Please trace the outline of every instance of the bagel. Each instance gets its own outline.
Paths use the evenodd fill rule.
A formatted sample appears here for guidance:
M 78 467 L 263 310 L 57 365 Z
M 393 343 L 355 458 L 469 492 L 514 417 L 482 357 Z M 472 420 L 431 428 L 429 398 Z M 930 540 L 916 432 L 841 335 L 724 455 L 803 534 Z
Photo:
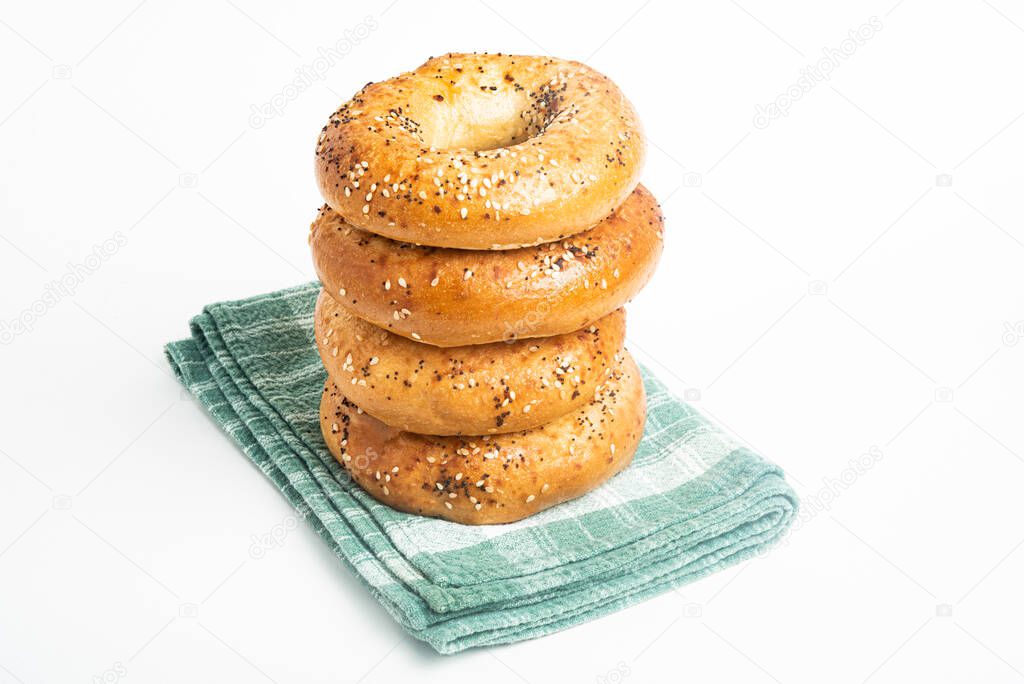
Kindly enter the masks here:
M 645 154 L 644 136 L 634 108 L 610 79 L 581 63 L 547 57 L 452 53 L 426 61 L 420 68 L 385 81 L 368 84 L 331 116 L 316 143 L 316 175 L 320 191 L 328 205 L 354 226 L 401 241 L 465 249 L 506 249 L 561 239 L 594 226 L 624 201 L 638 182 Z
M 644 389 L 638 368 L 626 352 L 621 352 L 618 368 L 612 369 L 592 401 L 581 408 L 554 421 L 528 431 L 481 437 L 431 436 L 405 432 L 381 422 L 353 404 L 329 378 L 326 382 L 320 408 L 322 434 L 331 453 L 348 471 L 356 483 L 378 501 L 401 511 L 469 524 L 510 523 L 586 493 L 628 466 L 641 437 L 646 412 Z
M 397 242 L 352 227 L 337 213 L 324 206 L 312 225 L 309 238 L 316 272 L 327 291 L 352 314 L 397 334 L 434 345 L 448 347 L 564 334 L 587 326 L 629 301 L 650 279 L 661 253 L 663 225 L 659 208 L 651 193 L 639 185 L 620 208 L 592 229 L 559 242 L 501 251 L 473 251 L 420 246 Z
M 422 344 L 387 332 L 349 313 L 322 289 L 316 304 L 314 326 L 319 352 L 329 375 L 349 398 L 368 413 L 391 426 L 413 432 L 441 435 L 505 433 L 533 428 L 560 417 L 590 401 L 623 344 L 625 336 L 625 312 L 620 308 L 584 329 L 554 337 L 448 348 Z

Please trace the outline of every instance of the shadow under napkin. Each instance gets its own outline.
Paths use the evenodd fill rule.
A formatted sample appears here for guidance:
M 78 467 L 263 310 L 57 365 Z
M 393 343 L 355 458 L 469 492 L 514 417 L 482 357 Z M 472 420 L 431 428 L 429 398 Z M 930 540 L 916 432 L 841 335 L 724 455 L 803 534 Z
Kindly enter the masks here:
M 320 284 L 313 283 L 243 300 L 209 305 L 191 323 L 191 338 L 166 345 L 167 356 L 178 378 L 367 586 L 407 632 L 445 654 L 472 647 L 513 642 L 547 634 L 599 616 L 719 570 L 765 550 L 784 534 L 799 505 L 781 470 L 740 445 L 688 405 L 675 398 L 648 370 L 642 369 L 649 403 L 644 437 L 632 464 L 609 482 L 585 496 L 516 523 L 491 526 L 467 526 L 398 512 L 375 501 L 355 484 L 323 444 L 317 415 L 325 374 L 313 341 L 313 308 Z

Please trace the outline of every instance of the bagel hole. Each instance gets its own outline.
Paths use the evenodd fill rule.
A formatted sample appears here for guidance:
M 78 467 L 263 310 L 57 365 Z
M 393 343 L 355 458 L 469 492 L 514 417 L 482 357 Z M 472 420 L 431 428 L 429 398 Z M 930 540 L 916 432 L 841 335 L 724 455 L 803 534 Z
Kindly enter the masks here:
M 560 98 L 554 97 L 540 98 L 522 93 L 507 94 L 471 93 L 441 101 L 429 100 L 427 106 L 430 115 L 421 120 L 419 133 L 426 145 L 436 149 L 466 149 L 479 152 L 518 145 L 540 135 L 559 116 Z

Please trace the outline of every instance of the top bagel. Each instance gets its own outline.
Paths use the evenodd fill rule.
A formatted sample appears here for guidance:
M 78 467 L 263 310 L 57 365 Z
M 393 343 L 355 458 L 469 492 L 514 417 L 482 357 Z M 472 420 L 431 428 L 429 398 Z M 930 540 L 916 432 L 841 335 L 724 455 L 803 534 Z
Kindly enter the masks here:
M 429 60 L 416 70 L 382 82 L 368 84 L 331 116 L 316 145 L 316 175 L 323 199 L 351 225 L 394 239 L 425 245 L 470 249 L 507 249 L 557 240 L 592 227 L 622 203 L 637 184 L 645 153 L 643 132 L 633 106 L 607 77 L 580 63 L 547 57 L 452 53 Z

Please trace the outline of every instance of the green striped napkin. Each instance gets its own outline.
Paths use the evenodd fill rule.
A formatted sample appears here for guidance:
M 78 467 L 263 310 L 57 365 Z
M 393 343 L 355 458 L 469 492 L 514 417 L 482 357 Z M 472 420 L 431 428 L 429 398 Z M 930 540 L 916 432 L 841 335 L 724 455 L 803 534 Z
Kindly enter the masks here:
M 191 322 L 191 338 L 167 345 L 167 356 L 181 382 L 190 391 L 410 634 L 446 654 L 472 647 L 514 642 L 551 633 L 630 605 L 748 558 L 779 540 L 793 518 L 798 502 L 780 469 L 736 443 L 694 409 L 671 395 L 651 373 L 643 371 L 649 406 L 645 435 L 631 466 L 594 492 L 514 524 L 487 526 L 468 526 L 401 513 L 379 504 L 355 485 L 326 449 L 319 430 L 318 407 L 325 374 L 313 342 L 313 306 L 320 285 L 314 283 L 244 300 L 210 305 Z

